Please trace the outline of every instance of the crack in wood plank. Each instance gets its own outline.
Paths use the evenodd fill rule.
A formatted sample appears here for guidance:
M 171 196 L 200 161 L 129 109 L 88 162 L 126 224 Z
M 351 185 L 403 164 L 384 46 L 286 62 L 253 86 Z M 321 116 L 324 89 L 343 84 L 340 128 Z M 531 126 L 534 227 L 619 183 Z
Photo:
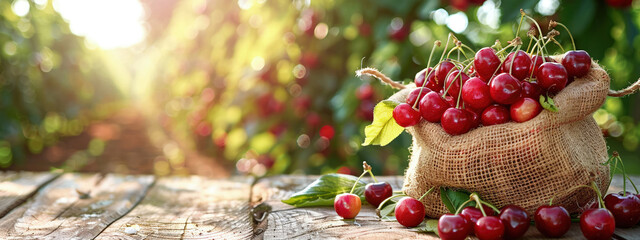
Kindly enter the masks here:
M 30 172 L 0 172 L 0 220 L 12 210 L 19 206 L 34 195 L 41 188 L 60 176 L 60 173 L 54 172 L 49 173 L 49 172 L 36 173 Z

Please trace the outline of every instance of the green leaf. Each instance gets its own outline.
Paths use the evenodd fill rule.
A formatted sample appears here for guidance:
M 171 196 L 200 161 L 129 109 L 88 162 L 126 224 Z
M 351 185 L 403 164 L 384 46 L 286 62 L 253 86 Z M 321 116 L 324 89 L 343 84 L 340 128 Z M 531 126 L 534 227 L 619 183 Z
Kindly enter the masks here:
M 390 197 L 384 201 L 383 202 L 382 208 L 376 209 L 378 217 L 380 217 L 382 221 L 396 221 L 396 219 L 394 213 L 396 205 L 400 198 L 405 197 L 407 196 L 403 194 L 399 195 L 394 195 Z
M 404 128 L 398 125 L 393 118 L 393 110 L 399 103 L 394 101 L 388 100 L 384 100 L 376 105 L 374 109 L 374 118 L 373 123 L 365 127 L 365 138 L 363 146 L 372 145 L 377 145 L 384 146 L 388 144 L 398 136 L 401 134 Z
M 539 101 L 543 108 L 548 110 L 552 112 L 558 112 L 558 110 L 552 98 L 547 96 L 541 95 Z
M 333 206 L 335 196 L 342 193 L 349 193 L 354 184 L 357 180 L 357 177 L 343 174 L 328 174 L 322 176 L 302 190 L 294 194 L 288 199 L 282 200 L 282 202 L 296 207 L 325 206 Z M 359 180 L 353 193 L 357 195 L 362 199 L 364 199 L 364 188 L 366 184 L 363 180 Z
M 434 233 L 438 234 L 437 225 L 438 227 L 438 220 L 434 219 L 428 219 L 424 221 L 419 225 L 411 229 L 413 231 L 423 233 Z
M 464 203 L 469 200 L 470 196 L 469 192 L 462 190 L 455 190 L 447 188 L 441 187 L 440 192 L 441 199 L 443 203 L 451 213 L 455 213 L 458 208 Z M 472 202 L 465 205 L 469 206 L 473 206 L 476 204 Z

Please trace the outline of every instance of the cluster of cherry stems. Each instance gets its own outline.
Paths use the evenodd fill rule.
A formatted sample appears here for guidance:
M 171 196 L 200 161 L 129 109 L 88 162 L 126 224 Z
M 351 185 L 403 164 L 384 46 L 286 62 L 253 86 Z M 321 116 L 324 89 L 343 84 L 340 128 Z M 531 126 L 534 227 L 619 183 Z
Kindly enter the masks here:
M 473 52 L 469 47 L 463 44 L 450 34 L 439 62 L 433 67 L 428 67 L 417 73 L 414 80 L 417 87 L 410 92 L 405 102 L 395 106 L 392 117 L 402 128 L 417 125 L 423 117 L 428 122 L 440 123 L 445 132 L 452 135 L 463 134 L 481 125 L 485 126 L 506 123 L 512 120 L 516 122 L 525 122 L 537 116 L 542 110 L 540 99 L 542 94 L 550 95 L 557 94 L 576 78 L 584 77 L 589 72 L 592 60 L 588 53 L 582 50 L 573 50 L 566 53 L 559 64 L 547 55 L 547 44 L 554 43 L 562 47 L 554 38 L 560 33 L 553 28 L 544 37 L 536 21 L 523 13 L 520 23 L 527 16 L 538 28 L 539 36 L 534 36 L 537 31 L 529 31 L 530 41 L 526 51 L 520 50 L 522 42 L 518 36 L 503 48 L 497 40 L 495 46 L 479 49 L 473 58 L 466 58 L 467 54 L 465 50 Z M 431 63 L 434 50 L 442 43 L 435 41 L 427 66 Z M 567 28 L 562 24 L 551 20 L 549 27 L 561 26 Z M 456 45 L 449 50 L 448 47 L 451 39 Z M 451 54 L 457 53 L 457 60 L 451 59 Z M 504 57 L 505 52 L 510 49 L 510 53 Z M 461 61 L 460 55 L 467 59 Z
M 438 219 L 437 231 L 440 238 L 447 240 L 465 239 L 468 235 L 473 235 L 482 240 L 516 239 L 522 237 L 527 231 L 530 225 L 530 216 L 523 208 L 516 205 L 508 205 L 499 209 L 487 202 L 480 199 L 477 194 L 472 193 L 469 200 L 461 205 L 454 214 L 444 214 Z M 584 236 L 589 240 L 602 239 L 611 239 L 616 227 L 628 228 L 634 226 L 640 222 L 640 194 L 635 186 L 636 194 L 624 191 L 617 193 L 610 193 L 603 198 L 596 184 L 592 181 L 591 186 L 580 185 L 565 191 L 569 193 L 584 187 L 592 189 L 596 192 L 597 198 L 583 206 L 583 211 L 580 217 L 580 227 Z M 393 190 L 390 184 L 385 182 L 378 182 L 373 175 L 370 166 L 364 162 L 364 171 L 353 187 L 350 193 L 344 193 L 336 196 L 334 202 L 334 208 L 337 214 L 345 219 L 354 219 L 358 214 L 361 208 L 361 201 L 359 195 L 352 194 L 357 184 L 366 173 L 370 174 L 375 183 L 366 184 L 364 194 L 367 202 L 380 210 L 387 201 L 397 198 L 402 197 L 396 204 L 394 212 L 397 222 L 406 227 L 416 227 L 424 221 L 425 215 L 425 208 L 421 200 L 435 188 L 432 188 L 418 199 L 403 195 L 393 195 Z M 553 205 L 553 196 L 547 205 L 540 206 L 535 212 L 533 218 L 536 227 L 544 236 L 554 238 L 561 237 L 568 232 L 571 226 L 571 218 L 568 211 L 563 206 Z M 613 157 L 609 160 L 622 164 L 618 154 L 614 153 Z M 623 168 L 623 179 L 631 180 L 625 173 Z M 623 188 L 627 189 L 626 180 Z M 468 205 L 475 202 L 475 206 Z

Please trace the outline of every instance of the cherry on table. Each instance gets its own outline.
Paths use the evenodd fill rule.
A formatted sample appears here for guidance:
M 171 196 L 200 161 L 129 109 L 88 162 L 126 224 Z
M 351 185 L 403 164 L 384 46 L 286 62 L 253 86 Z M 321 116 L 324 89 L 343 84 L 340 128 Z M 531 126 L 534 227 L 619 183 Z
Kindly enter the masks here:
M 414 106 L 414 104 L 417 100 L 419 103 L 421 99 L 429 92 L 431 92 L 431 90 L 425 87 L 419 87 L 412 90 L 407 97 L 406 102 L 408 104 L 412 106 Z M 420 97 L 418 96 L 419 94 L 420 96 Z
M 517 52 L 513 52 L 508 55 L 504 62 L 502 66 L 502 73 L 510 73 L 511 75 L 519 80 L 524 80 L 529 77 L 530 70 L 531 66 L 531 59 L 523 50 L 518 50 Z
M 564 89 L 567 83 L 568 79 L 567 71 L 563 65 L 556 63 L 547 62 L 541 65 L 538 69 L 536 74 L 538 83 L 542 88 L 548 90 L 549 92 L 556 93 Z
M 604 201 L 606 208 L 611 211 L 611 212 L 615 218 L 615 223 L 617 227 L 621 227 L 625 228 L 635 226 L 640 220 L 640 198 L 633 194 L 629 193 L 624 195 L 620 193 L 612 193 L 605 196 Z
M 361 201 L 358 195 L 348 193 L 343 193 L 336 196 L 334 202 L 334 208 L 337 214 L 345 219 L 351 219 L 355 218 L 358 214 L 361 208 Z
M 581 77 L 585 76 L 588 72 L 591 66 L 591 59 L 589 55 L 586 51 L 582 50 L 575 51 L 568 51 L 562 59 L 562 64 L 566 69 L 568 76 Z
M 435 123 L 440 121 L 444 112 L 450 107 L 450 104 L 445 101 L 438 93 L 434 92 L 428 92 L 422 99 L 419 103 L 420 107 L 419 107 L 422 117 L 426 120 L 430 122 L 434 122 Z
M 474 230 L 475 235 L 481 240 L 502 240 L 504 237 L 505 227 L 499 217 L 493 216 L 486 216 L 479 218 L 475 225 Z
M 527 231 L 530 225 L 529 216 L 526 211 L 522 208 L 518 206 L 514 205 L 507 205 L 501 209 L 499 216 L 505 227 L 505 239 L 515 239 L 520 237 L 524 235 Z
M 377 208 L 381 202 L 388 198 L 392 196 L 393 192 L 392 188 L 390 184 L 386 182 L 378 182 L 376 183 L 370 183 L 366 185 L 364 193 L 365 197 L 365 200 L 373 206 Z
M 610 239 L 613 235 L 615 228 L 616 222 L 613 215 L 610 211 L 605 208 L 598 208 L 594 209 L 589 209 L 583 212 L 580 217 L 580 227 L 585 238 L 592 240 Z
M 471 232 L 471 227 L 468 222 L 463 216 L 459 215 L 447 214 L 443 214 L 439 219 L 437 228 L 439 237 L 444 240 L 464 240 Z
M 521 85 L 519 81 L 511 75 L 507 73 L 502 73 L 491 80 L 490 87 L 490 94 L 492 99 L 496 102 L 502 104 L 511 104 L 515 102 L 520 98 L 521 94 Z
M 398 201 L 395 208 L 395 215 L 398 222 L 402 225 L 408 227 L 414 227 L 420 224 L 424 219 L 425 213 L 425 209 L 423 203 L 411 197 L 404 197 Z
M 421 115 L 419 111 L 415 109 L 410 105 L 406 103 L 401 103 L 394 108 L 392 115 L 397 124 L 403 127 L 409 127 L 418 124 L 421 118 Z
M 460 215 L 464 217 L 467 221 L 470 227 L 470 233 L 474 233 L 474 227 L 476 223 L 480 218 L 484 216 L 479 208 L 468 206 L 470 207 L 465 207 L 460 213 Z M 484 205 L 482 206 L 485 212 L 488 216 L 492 216 L 496 214 L 495 213 L 491 208 Z
M 442 127 L 448 134 L 453 135 L 458 135 L 463 134 L 467 132 L 471 129 L 472 124 L 472 120 L 466 110 L 451 107 L 444 112 L 442 116 L 441 123 Z
M 482 79 L 489 80 L 493 76 L 500 65 L 501 61 L 497 56 L 494 49 L 489 47 L 486 47 L 479 50 L 476 54 L 474 60 L 474 65 L 475 70 Z
M 455 70 L 451 72 L 447 78 L 446 83 L 444 88 L 445 90 L 448 88 L 447 94 L 448 94 L 454 98 L 457 99 L 460 92 L 461 88 L 465 82 L 469 79 L 469 76 L 459 70 Z
M 483 109 L 490 105 L 493 101 L 490 94 L 490 89 L 488 85 L 484 81 L 477 77 L 473 77 L 466 81 L 462 87 L 462 98 L 467 106 L 477 109 Z
M 510 115 L 511 119 L 517 122 L 525 122 L 537 116 L 541 112 L 542 108 L 540 104 L 537 100 L 531 98 L 525 97 L 520 99 L 516 102 L 510 106 Z
M 481 116 L 481 121 L 482 125 L 487 126 L 499 124 L 506 123 L 510 121 L 510 113 L 509 109 L 501 105 L 495 104 L 486 108 L 483 112 Z
M 535 226 L 544 236 L 549 237 L 560 237 L 564 235 L 570 228 L 571 224 L 571 219 L 567 210 L 563 207 L 559 206 L 554 206 L 544 205 L 539 207 L 536 211 L 534 215 Z

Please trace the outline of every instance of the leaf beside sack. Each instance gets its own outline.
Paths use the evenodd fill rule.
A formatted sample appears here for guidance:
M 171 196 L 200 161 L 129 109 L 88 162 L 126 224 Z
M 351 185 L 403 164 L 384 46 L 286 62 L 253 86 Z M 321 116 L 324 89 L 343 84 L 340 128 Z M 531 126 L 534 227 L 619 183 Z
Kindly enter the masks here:
M 333 206 L 335 197 L 336 195 L 350 192 L 354 184 L 358 178 L 354 176 L 342 174 L 328 174 L 322 176 L 300 191 L 295 193 L 289 198 L 281 201 L 284 203 L 297 207 L 328 206 Z M 359 180 L 353 193 L 357 195 L 362 199 L 364 199 L 364 189 L 366 184 L 363 180 Z
M 397 124 L 393 118 L 393 110 L 400 103 L 390 100 L 384 100 L 377 104 L 374 109 L 374 119 L 372 123 L 365 127 L 365 138 L 363 146 L 376 145 L 384 146 L 388 144 L 403 132 L 404 128 Z

